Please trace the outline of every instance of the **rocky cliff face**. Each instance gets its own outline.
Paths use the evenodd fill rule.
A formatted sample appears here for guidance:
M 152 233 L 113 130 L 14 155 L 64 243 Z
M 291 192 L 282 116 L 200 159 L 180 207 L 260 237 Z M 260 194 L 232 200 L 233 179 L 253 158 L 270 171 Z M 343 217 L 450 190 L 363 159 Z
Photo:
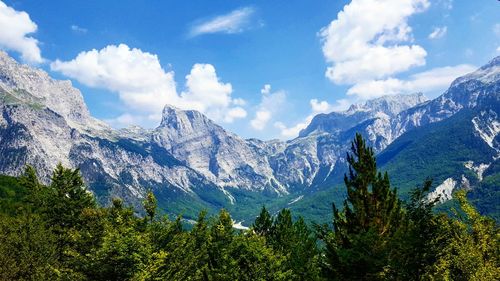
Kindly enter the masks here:
M 150 142 L 149 131 L 134 129 L 115 131 L 104 123 L 91 117 L 79 91 L 71 86 L 70 81 L 57 81 L 50 78 L 45 72 L 19 64 L 2 52 L 0 52 L 0 155 L 0 172 L 4 174 L 17 175 L 23 171 L 26 164 L 32 165 L 37 169 L 42 180 L 47 183 L 50 179 L 50 173 L 59 162 L 68 167 L 79 167 L 86 181 L 90 187 L 104 202 L 113 196 L 123 197 L 133 204 L 138 205 L 147 188 L 160 188 L 192 194 L 195 187 L 204 187 L 213 188 L 213 184 L 202 175 L 184 165 L 165 150 Z M 138 132 L 147 134 L 139 136 Z
M 184 111 L 166 105 L 163 111 L 162 123 L 153 131 L 152 142 L 164 148 L 185 165 L 197 171 L 222 188 L 228 187 L 232 188 L 262 190 L 266 189 L 279 194 L 287 193 L 287 189 L 275 179 L 273 171 L 268 160 L 267 152 L 255 148 L 251 143 L 225 130 L 197 111 Z
M 18 175 L 26 164 L 35 165 L 45 183 L 49 181 L 51 171 L 58 162 L 71 167 L 79 167 L 90 188 L 104 202 L 113 196 L 120 196 L 135 204 L 139 203 L 147 188 L 151 188 L 167 200 L 181 195 L 203 203 L 219 206 L 239 203 L 234 193 L 241 191 L 278 196 L 296 193 L 320 185 L 345 164 L 344 155 L 355 132 L 364 134 L 377 151 L 381 151 L 397 137 L 413 128 L 447 118 L 464 108 L 468 108 L 491 99 L 498 99 L 498 84 L 500 59 L 495 59 L 488 65 L 469 75 L 457 79 L 446 93 L 430 102 L 421 94 L 384 97 L 353 106 L 348 111 L 317 115 L 298 138 L 286 142 L 278 141 L 245 140 L 219 126 L 197 111 L 177 109 L 169 106 L 165 107 L 160 125 L 151 131 L 137 127 L 115 130 L 90 115 L 79 91 L 71 86 L 71 82 L 53 80 L 43 71 L 19 64 L 5 53 L 0 53 L 0 173 Z M 498 124 L 482 124 L 477 124 L 493 144 L 498 133 Z

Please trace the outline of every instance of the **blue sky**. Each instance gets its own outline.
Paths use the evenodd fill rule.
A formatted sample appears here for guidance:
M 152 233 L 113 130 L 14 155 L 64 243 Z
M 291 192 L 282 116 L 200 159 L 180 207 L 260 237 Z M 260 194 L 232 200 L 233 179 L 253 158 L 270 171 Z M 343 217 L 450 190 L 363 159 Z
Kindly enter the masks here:
M 138 124 L 154 128 L 160 120 L 162 107 L 166 103 L 182 108 L 200 110 L 225 128 L 246 137 L 292 139 L 316 113 L 345 109 L 349 104 L 389 94 L 422 91 L 431 99 L 445 90 L 453 78 L 468 72 L 500 54 L 500 3 L 495 0 L 363 0 L 341 1 L 84 1 L 0 1 L 0 47 L 19 60 L 42 68 L 58 79 L 70 79 L 81 91 L 92 114 L 116 127 Z

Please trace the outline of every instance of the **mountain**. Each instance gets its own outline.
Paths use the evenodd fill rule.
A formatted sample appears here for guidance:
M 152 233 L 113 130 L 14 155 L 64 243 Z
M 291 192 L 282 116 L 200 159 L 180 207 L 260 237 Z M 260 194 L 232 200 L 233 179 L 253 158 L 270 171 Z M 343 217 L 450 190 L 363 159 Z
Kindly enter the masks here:
M 427 98 L 421 93 L 414 93 L 416 94 L 385 96 L 371 100 L 370 100 L 362 104 L 353 104 L 347 111 L 341 112 L 334 112 L 326 114 L 319 114 L 314 117 L 309 125 L 299 133 L 299 137 L 303 137 L 318 132 L 334 133 L 347 130 L 367 120 L 378 118 L 393 118 L 403 111 L 423 103 L 427 101 Z
M 228 132 L 199 112 L 192 110 L 180 110 L 167 105 L 163 111 L 163 116 L 160 124 L 152 133 L 152 142 L 163 148 L 185 165 L 195 170 L 214 183 L 222 188 L 232 188 L 256 190 L 262 191 L 266 190 L 272 193 L 281 194 L 287 194 L 287 189 L 275 179 L 273 171 L 268 160 L 267 153 L 257 150 L 245 140 L 232 133 Z
M 497 57 L 486 65 L 472 73 L 456 79 L 444 94 L 434 99 L 401 111 L 390 120 L 386 133 L 394 138 L 384 149 L 378 150 L 377 161 L 381 170 L 388 172 L 392 182 L 399 190 L 401 196 L 406 197 L 411 189 L 422 184 L 427 177 L 433 179 L 433 196 L 440 195 L 443 202 L 449 199 L 452 191 L 459 188 L 471 189 L 469 195 L 481 212 L 491 215 L 500 222 L 500 212 L 498 204 L 500 200 L 500 167 L 500 118 L 500 57 Z M 331 201 L 341 202 L 344 196 L 342 182 L 342 173 L 337 173 L 325 180 L 325 185 L 331 187 L 303 199 L 292 207 L 299 212 L 320 220 L 322 215 L 330 208 Z M 364 126 L 357 125 L 361 132 Z
M 79 91 L 73 87 L 69 81 L 59 81 L 51 79 L 45 72 L 17 63 L 5 53 L 0 52 L 0 154 L 0 170 L 2 174 L 17 175 L 23 171 L 26 164 L 30 164 L 36 168 L 42 181 L 48 182 L 52 171 L 59 162 L 68 167 L 79 167 L 86 182 L 102 204 L 108 202 L 111 197 L 118 196 L 138 207 L 147 188 L 155 189 L 164 202 L 175 201 L 175 206 L 184 200 L 188 202 L 184 206 L 194 206 L 198 208 L 206 208 L 212 205 L 199 197 L 198 192 L 206 197 L 213 191 L 217 193 L 219 189 L 202 175 L 183 164 L 164 149 L 150 142 L 148 136 L 137 137 L 132 130 L 114 130 L 102 122 L 91 117 Z M 177 200 L 166 200 L 170 198 L 177 198 Z M 168 209 L 175 209 L 174 205 Z
M 158 196 L 159 206 L 168 213 L 183 213 L 186 218 L 193 218 L 200 209 L 214 211 L 224 206 L 233 213 L 236 219 L 248 219 L 256 215 L 258 205 L 266 204 L 274 208 L 306 206 L 310 201 L 317 205 L 321 200 L 314 201 L 325 191 L 340 199 L 342 194 L 331 188 L 340 182 L 346 167 L 345 154 L 355 133 L 360 131 L 383 159 L 406 159 L 394 152 L 399 139 L 421 127 L 425 129 L 435 122 L 450 120 L 458 113 L 467 110 L 475 111 L 473 126 L 480 128 L 478 135 L 496 150 L 498 146 L 497 118 L 492 115 L 481 115 L 478 106 L 498 100 L 498 58 L 473 73 L 457 79 L 443 95 L 429 102 L 422 94 L 387 96 L 351 106 L 347 111 L 317 115 L 296 139 L 288 141 L 244 139 L 226 130 L 199 112 L 192 110 L 182 110 L 166 105 L 159 126 L 153 129 L 144 129 L 136 126 L 117 130 L 91 116 L 79 91 L 68 81 L 55 80 L 42 70 L 19 64 L 4 52 L 0 52 L 0 174 L 19 175 L 27 163 L 38 169 L 40 178 L 45 182 L 50 181 L 50 173 L 59 162 L 68 167 L 79 167 L 88 186 L 102 204 L 107 204 L 113 196 L 120 196 L 139 210 L 144 195 L 149 188 Z M 472 170 L 483 169 L 488 162 L 471 159 Z M 482 172 L 486 180 L 489 168 Z M 492 113 L 498 113 L 498 108 L 491 108 Z M 418 133 L 419 139 L 427 134 Z M 331 201 L 332 196 L 321 199 Z
M 407 132 L 390 144 L 383 152 L 378 155 L 378 163 L 391 175 L 395 184 L 404 192 L 418 184 L 428 177 L 434 179 L 435 190 L 431 197 L 441 195 L 441 201 L 445 201 L 451 198 L 450 194 L 454 189 L 463 188 L 471 189 L 470 197 L 475 199 L 480 211 L 490 214 L 500 221 L 500 208 L 497 204 L 500 200 L 498 169 L 498 162 L 500 158 L 500 59 L 498 57 L 475 72 L 455 80 L 447 91 L 441 96 L 429 103 L 413 108 L 403 114 L 401 120 L 412 120 L 406 128 L 403 126 L 397 127 Z

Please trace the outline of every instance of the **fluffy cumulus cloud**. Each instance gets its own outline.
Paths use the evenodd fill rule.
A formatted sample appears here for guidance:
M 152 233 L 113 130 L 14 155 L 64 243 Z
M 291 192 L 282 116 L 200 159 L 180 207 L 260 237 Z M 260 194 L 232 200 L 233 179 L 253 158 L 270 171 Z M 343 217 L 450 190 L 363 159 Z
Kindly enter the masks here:
M 333 111 L 337 111 L 345 109 L 347 100 L 339 100 L 336 105 L 332 105 L 325 101 L 320 101 L 316 99 L 311 99 L 310 101 L 311 113 L 303 120 L 291 126 L 287 126 L 281 122 L 275 122 L 274 125 L 276 128 L 280 130 L 280 133 L 283 138 L 290 138 L 297 137 L 301 130 L 305 129 L 312 120 L 317 114 L 324 113 L 328 113 Z
M 192 37 L 198 36 L 203 34 L 222 33 L 230 34 L 234 33 L 238 33 L 242 32 L 248 28 L 250 23 L 250 20 L 255 11 L 253 7 L 242 7 L 244 8 L 237 9 L 227 14 L 221 15 L 213 18 L 206 21 L 201 22 L 193 26 L 190 31 L 189 35 Z
M 352 84 L 362 81 L 384 78 L 407 70 L 415 66 L 425 65 L 426 52 L 420 45 L 412 44 L 412 30 L 407 22 L 409 17 L 414 14 L 425 10 L 430 5 L 428 0 L 353 0 L 338 13 L 337 18 L 319 32 L 323 43 L 322 47 L 325 58 L 332 65 L 327 68 L 326 76 L 335 83 L 343 83 Z
M 263 130 L 266 126 L 267 124 L 270 120 L 272 116 L 272 115 L 271 111 L 267 110 L 263 109 L 265 110 L 259 110 L 255 113 L 255 117 L 250 121 L 251 126 L 256 130 Z
M 382 80 L 373 80 L 359 83 L 355 85 L 348 90 L 348 95 L 354 95 L 363 99 L 368 99 L 385 95 L 416 92 L 435 93 L 440 93 L 446 89 L 455 78 L 471 72 L 475 70 L 476 66 L 465 64 L 462 65 L 434 68 L 430 70 L 418 73 L 411 76 L 407 80 L 402 80 L 394 78 L 390 78 Z
M 243 100 L 235 100 L 231 98 L 232 88 L 231 84 L 220 82 L 214 67 L 209 64 L 195 64 L 190 73 L 186 77 L 186 90 L 178 94 L 176 88 L 176 84 L 173 71 L 163 69 L 157 56 L 139 49 L 131 48 L 124 44 L 117 45 L 110 45 L 100 50 L 95 49 L 79 53 L 73 60 L 67 61 L 56 60 L 50 65 L 52 70 L 60 72 L 69 77 L 77 80 L 86 86 L 106 89 L 117 93 L 129 111 L 110 123 L 125 125 L 129 125 L 134 123 L 153 124 L 161 118 L 161 111 L 166 104 L 172 105 L 184 109 L 195 109 L 201 111 L 217 121 L 231 122 L 235 119 L 246 117 L 246 111 L 237 105 L 244 104 Z
M 282 91 L 271 92 L 271 85 L 267 84 L 261 89 L 262 98 L 261 96 L 261 101 L 256 110 L 255 116 L 250 122 L 251 127 L 256 130 L 260 131 L 264 130 L 267 126 L 269 122 L 274 117 L 278 114 L 282 107 L 286 102 L 286 92 Z
M 0 49 L 12 50 L 20 53 L 23 60 L 30 63 L 39 63 L 43 62 L 40 49 L 38 45 L 39 43 L 37 40 L 29 35 L 37 31 L 37 25 L 32 21 L 27 13 L 22 11 L 17 11 L 11 7 L 0 1 Z
M 437 39 L 441 38 L 445 36 L 447 32 L 447 27 L 445 26 L 443 27 L 435 27 L 431 33 L 428 36 L 429 39 Z
M 457 77 L 473 70 L 474 66 L 468 65 L 447 66 L 432 69 L 412 75 L 404 79 L 397 77 L 416 67 L 425 65 L 427 53 L 425 49 L 414 42 L 411 28 L 408 23 L 408 18 L 429 8 L 430 0 L 353 0 L 337 14 L 337 18 L 320 31 L 323 53 L 330 66 L 326 69 L 326 77 L 336 84 L 346 84 L 351 86 L 347 92 L 349 98 L 337 101 L 337 107 L 343 107 L 350 101 L 359 101 L 379 97 L 383 95 L 415 92 L 421 91 L 431 95 L 445 89 Z M 439 39 L 447 34 L 447 26 L 435 27 L 428 36 L 429 39 Z M 438 2 L 446 11 L 452 9 L 453 0 L 442 0 Z

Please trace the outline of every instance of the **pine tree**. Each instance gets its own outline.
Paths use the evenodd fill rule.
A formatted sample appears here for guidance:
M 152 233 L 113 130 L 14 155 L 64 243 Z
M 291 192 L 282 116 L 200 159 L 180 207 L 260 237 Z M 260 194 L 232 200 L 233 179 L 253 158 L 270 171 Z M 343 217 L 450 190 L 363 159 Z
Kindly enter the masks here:
M 39 181 L 36 172 L 35 168 L 29 165 L 27 165 L 24 172 L 19 178 L 19 183 L 28 190 L 29 193 L 35 193 L 41 190 L 42 189 L 42 185 Z
M 334 217 L 333 223 L 334 233 L 328 237 L 324 237 L 327 250 L 327 271 L 336 278 L 342 280 L 364 280 L 383 279 L 388 262 L 390 247 L 390 240 L 402 223 L 403 211 L 395 189 L 391 189 L 387 172 L 383 175 L 377 171 L 376 159 L 372 148 L 366 146 L 365 140 L 357 133 L 351 147 L 351 153 L 347 153 L 347 161 L 349 165 L 349 173 L 345 175 L 344 180 L 347 190 L 347 197 L 343 204 L 344 210 L 339 210 L 333 203 Z
M 45 200 L 43 199 L 44 193 L 43 195 L 42 191 L 44 187 L 39 181 L 37 176 L 36 171 L 31 165 L 27 165 L 23 174 L 19 178 L 19 183 L 26 191 L 26 195 L 24 198 L 24 202 L 26 202 L 29 208 L 38 209 L 42 207 Z
M 289 209 L 282 209 L 277 215 L 273 225 L 272 232 L 272 237 L 270 243 L 273 247 L 275 249 L 282 252 L 287 252 L 291 247 L 293 242 L 294 232 L 294 228 L 291 213 Z
M 440 251 L 435 244 L 445 244 L 445 239 L 441 238 L 440 230 L 443 219 L 445 218 L 443 214 L 436 214 L 433 209 L 439 198 L 432 200 L 428 200 L 428 193 L 432 185 L 432 181 L 428 178 L 421 187 L 418 187 L 410 192 L 410 201 L 405 204 L 406 208 L 406 214 L 404 222 L 397 234 L 392 244 L 393 249 L 390 260 L 391 274 L 395 280 L 421 280 L 428 267 L 435 264 Z
M 273 219 L 265 207 L 266 206 L 263 206 L 259 215 L 255 220 L 255 221 L 252 228 L 255 233 L 262 236 L 267 237 L 271 234 L 273 225 Z

